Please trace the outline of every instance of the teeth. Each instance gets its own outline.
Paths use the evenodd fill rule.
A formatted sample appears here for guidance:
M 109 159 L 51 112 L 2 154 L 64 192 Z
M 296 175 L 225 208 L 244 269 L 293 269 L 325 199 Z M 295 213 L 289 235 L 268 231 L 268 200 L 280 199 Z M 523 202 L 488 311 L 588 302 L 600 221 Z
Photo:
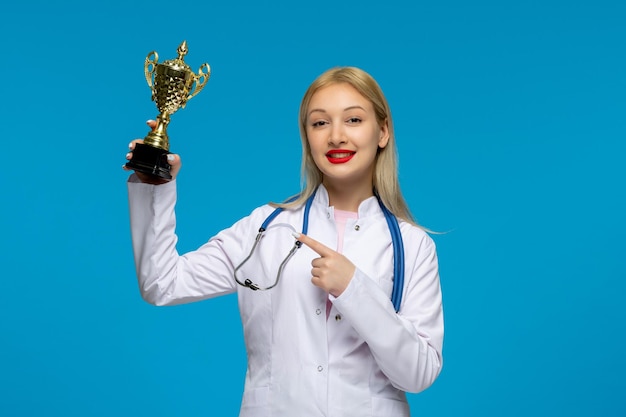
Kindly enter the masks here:
M 334 153 L 330 154 L 330 157 L 337 158 L 343 158 L 348 157 L 352 155 L 352 153 Z

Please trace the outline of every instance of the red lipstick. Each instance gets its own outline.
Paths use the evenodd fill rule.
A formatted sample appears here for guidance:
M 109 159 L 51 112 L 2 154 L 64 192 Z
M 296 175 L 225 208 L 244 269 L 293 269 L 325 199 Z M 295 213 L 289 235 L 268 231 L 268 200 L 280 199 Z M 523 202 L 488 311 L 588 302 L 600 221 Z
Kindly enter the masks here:
M 332 150 L 326 153 L 326 156 L 329 161 L 334 164 L 339 164 L 347 162 L 354 156 L 356 152 L 348 150 L 336 149 L 338 150 Z

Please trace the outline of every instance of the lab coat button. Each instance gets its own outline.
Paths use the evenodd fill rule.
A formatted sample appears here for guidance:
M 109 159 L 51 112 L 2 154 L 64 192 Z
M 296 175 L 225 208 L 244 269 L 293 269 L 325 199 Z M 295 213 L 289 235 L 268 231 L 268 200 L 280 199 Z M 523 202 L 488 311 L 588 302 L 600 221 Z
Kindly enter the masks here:
M 323 367 L 321 365 L 317 367 L 318 372 L 322 372 L 323 371 Z
M 327 213 L 327 219 L 330 219 L 331 217 L 330 213 L 328 211 Z
M 343 317 L 339 314 L 338 313 L 335 317 L 335 318 L 336 321 L 340 321 L 342 318 Z
M 317 310 L 316 308 L 316 314 L 319 315 L 321 314 L 322 310 L 318 308 Z
M 354 229 L 356 230 L 354 231 L 359 231 L 360 230 L 360 226 L 359 225 L 355 225 Z

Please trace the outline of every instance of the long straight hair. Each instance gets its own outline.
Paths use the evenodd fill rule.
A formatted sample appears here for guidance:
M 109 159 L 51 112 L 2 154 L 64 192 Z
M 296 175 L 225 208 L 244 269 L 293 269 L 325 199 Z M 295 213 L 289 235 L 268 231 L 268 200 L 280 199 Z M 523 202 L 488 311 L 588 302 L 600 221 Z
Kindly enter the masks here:
M 373 104 L 377 122 L 379 126 L 387 125 L 389 136 L 388 144 L 383 148 L 379 148 L 374 162 L 375 166 L 372 186 L 381 199 L 383 203 L 396 217 L 417 225 L 401 193 L 398 176 L 398 157 L 390 108 L 381 88 L 371 75 L 357 67 L 337 67 L 328 70 L 319 76 L 309 87 L 305 93 L 300 106 L 299 117 L 299 125 L 302 144 L 302 163 L 301 167 L 302 191 L 296 199 L 288 203 L 276 203 L 272 205 L 287 209 L 291 209 L 301 206 L 313 193 L 322 182 L 323 176 L 313 159 L 306 131 L 308 110 L 312 96 L 320 89 L 335 84 L 345 83 L 350 85 Z

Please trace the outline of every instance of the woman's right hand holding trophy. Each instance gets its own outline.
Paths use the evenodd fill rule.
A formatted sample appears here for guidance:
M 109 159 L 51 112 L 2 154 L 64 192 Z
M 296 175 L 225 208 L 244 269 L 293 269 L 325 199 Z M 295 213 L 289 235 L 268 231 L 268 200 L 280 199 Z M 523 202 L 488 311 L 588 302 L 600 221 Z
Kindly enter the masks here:
M 167 158 L 168 164 L 171 166 L 170 171 L 172 178 L 168 180 L 137 171 L 135 171 L 136 176 L 141 182 L 156 185 L 165 183 L 175 179 L 182 166 L 182 162 L 180 156 L 176 154 L 168 153 Z M 129 151 L 126 155 L 126 160 L 131 160 L 133 155 L 133 151 L 137 143 L 143 143 L 143 139 L 135 139 L 129 143 Z M 145 123 L 154 131 L 158 122 L 153 120 L 149 120 Z M 127 171 L 133 170 L 125 164 L 121 167 Z

